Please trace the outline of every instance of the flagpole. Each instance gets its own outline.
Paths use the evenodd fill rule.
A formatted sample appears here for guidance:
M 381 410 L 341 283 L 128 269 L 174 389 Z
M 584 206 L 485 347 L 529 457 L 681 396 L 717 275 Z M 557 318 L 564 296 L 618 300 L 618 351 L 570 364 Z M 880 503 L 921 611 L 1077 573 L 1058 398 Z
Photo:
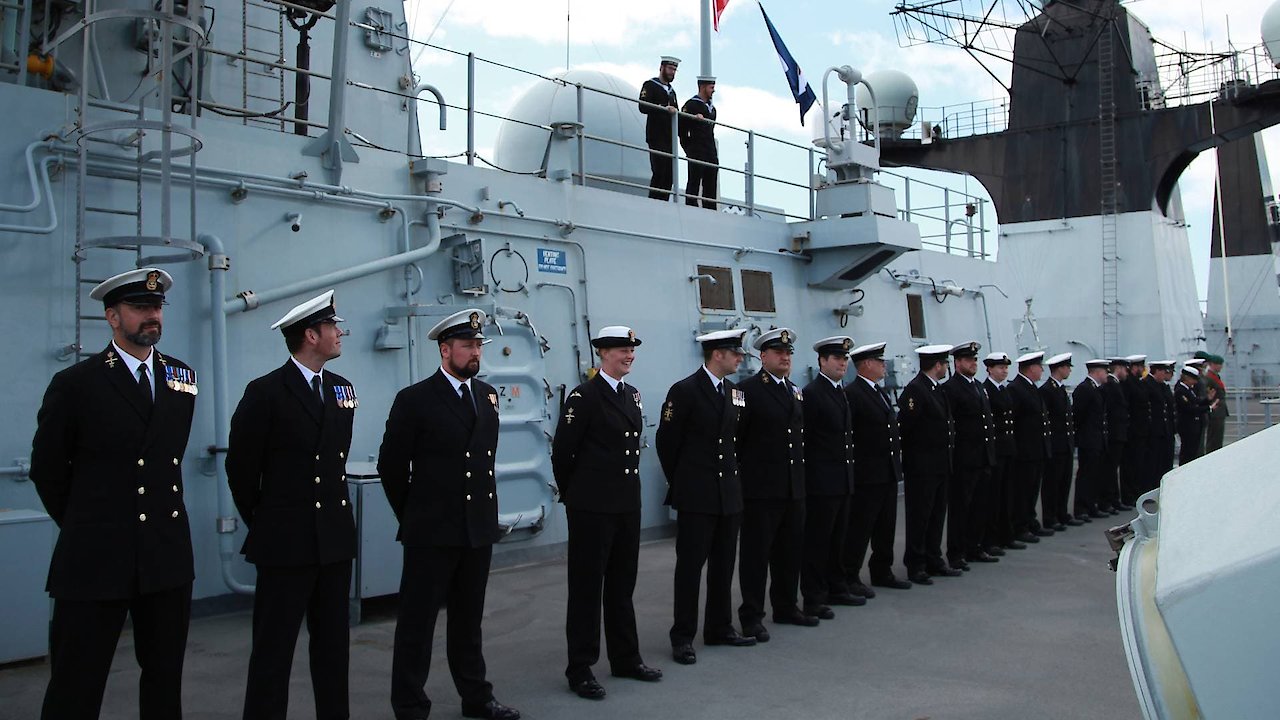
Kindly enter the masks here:
M 714 76 L 712 69 L 711 42 L 712 26 L 711 3 L 715 0 L 698 0 L 700 7 L 700 24 L 701 28 L 700 47 L 700 75 L 709 77 Z

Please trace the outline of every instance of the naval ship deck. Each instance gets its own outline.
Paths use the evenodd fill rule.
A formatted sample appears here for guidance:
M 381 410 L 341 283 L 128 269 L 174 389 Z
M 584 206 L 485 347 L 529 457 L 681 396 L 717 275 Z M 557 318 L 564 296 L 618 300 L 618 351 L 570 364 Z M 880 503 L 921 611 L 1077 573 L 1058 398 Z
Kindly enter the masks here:
M 1110 524 L 1105 519 L 1061 533 L 1023 551 L 1011 551 L 996 565 L 977 565 L 961 578 L 937 578 L 933 586 L 901 591 L 883 589 L 863 608 L 836 608 L 837 617 L 814 628 L 769 625 L 772 641 L 746 649 L 696 645 L 698 664 L 684 667 L 671 661 L 667 632 L 670 625 L 674 544 L 670 539 L 643 544 L 635 600 L 644 660 L 665 670 L 664 680 L 653 685 L 610 677 L 605 658 L 595 669 L 609 696 L 601 702 L 582 700 L 568 690 L 564 677 L 565 564 L 556 562 L 496 570 L 490 578 L 484 630 L 489 677 L 500 701 L 521 710 L 525 718 L 826 718 L 884 720 L 1118 719 L 1139 717 L 1118 627 L 1113 574 L 1105 565 L 1112 555 L 1101 531 Z M 188 720 L 239 718 L 250 643 L 249 611 L 193 619 L 186 658 L 183 705 Z M 389 679 L 395 603 L 367 603 L 365 621 L 351 632 L 351 718 L 390 718 Z M 0 667 L 0 716 L 37 718 L 48 674 L 45 662 Z M 137 669 L 127 628 L 119 644 L 104 703 L 103 720 L 136 719 Z M 435 718 L 460 718 L 460 704 L 448 674 L 440 621 L 428 689 Z M 296 653 L 290 699 L 291 718 L 314 718 L 304 632 Z M 902 547 L 900 506 L 898 549 Z

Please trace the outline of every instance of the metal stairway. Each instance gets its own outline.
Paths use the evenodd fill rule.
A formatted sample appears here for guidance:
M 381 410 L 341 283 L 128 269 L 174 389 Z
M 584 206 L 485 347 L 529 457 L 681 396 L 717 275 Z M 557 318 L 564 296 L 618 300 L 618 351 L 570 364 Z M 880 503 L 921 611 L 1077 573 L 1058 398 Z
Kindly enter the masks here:
M 1120 310 L 1119 293 L 1119 261 L 1117 242 L 1118 207 L 1116 133 L 1116 110 L 1114 88 L 1115 35 L 1118 31 L 1113 17 L 1105 21 L 1097 47 L 1099 84 L 1100 223 L 1102 254 L 1102 280 L 1103 354 L 1109 358 L 1118 354 Z

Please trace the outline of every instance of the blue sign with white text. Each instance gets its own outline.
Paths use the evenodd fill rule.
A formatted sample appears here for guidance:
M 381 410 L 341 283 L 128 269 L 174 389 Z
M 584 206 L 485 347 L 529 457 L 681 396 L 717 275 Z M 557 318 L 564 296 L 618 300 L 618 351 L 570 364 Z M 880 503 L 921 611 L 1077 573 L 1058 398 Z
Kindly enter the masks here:
M 558 250 L 538 248 L 538 271 L 543 272 L 561 274 L 567 274 L 566 259 L 566 253 L 562 250 Z

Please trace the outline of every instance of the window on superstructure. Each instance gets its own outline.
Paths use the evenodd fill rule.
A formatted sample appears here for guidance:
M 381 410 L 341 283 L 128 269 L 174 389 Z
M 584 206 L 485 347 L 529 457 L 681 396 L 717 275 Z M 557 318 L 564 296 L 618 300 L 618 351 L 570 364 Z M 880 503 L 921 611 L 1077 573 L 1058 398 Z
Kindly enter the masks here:
M 744 308 L 746 312 L 767 313 L 776 313 L 776 308 L 772 275 L 769 271 L 749 270 L 741 270 L 743 292 Z
M 701 276 L 697 281 L 700 308 L 704 310 L 735 310 L 735 299 L 733 275 L 729 268 L 704 265 L 697 265 L 697 274 Z M 714 278 L 715 282 L 711 282 L 707 277 Z
M 906 294 L 908 321 L 912 339 L 923 339 L 927 337 L 926 332 L 924 313 L 924 306 L 921 294 Z

